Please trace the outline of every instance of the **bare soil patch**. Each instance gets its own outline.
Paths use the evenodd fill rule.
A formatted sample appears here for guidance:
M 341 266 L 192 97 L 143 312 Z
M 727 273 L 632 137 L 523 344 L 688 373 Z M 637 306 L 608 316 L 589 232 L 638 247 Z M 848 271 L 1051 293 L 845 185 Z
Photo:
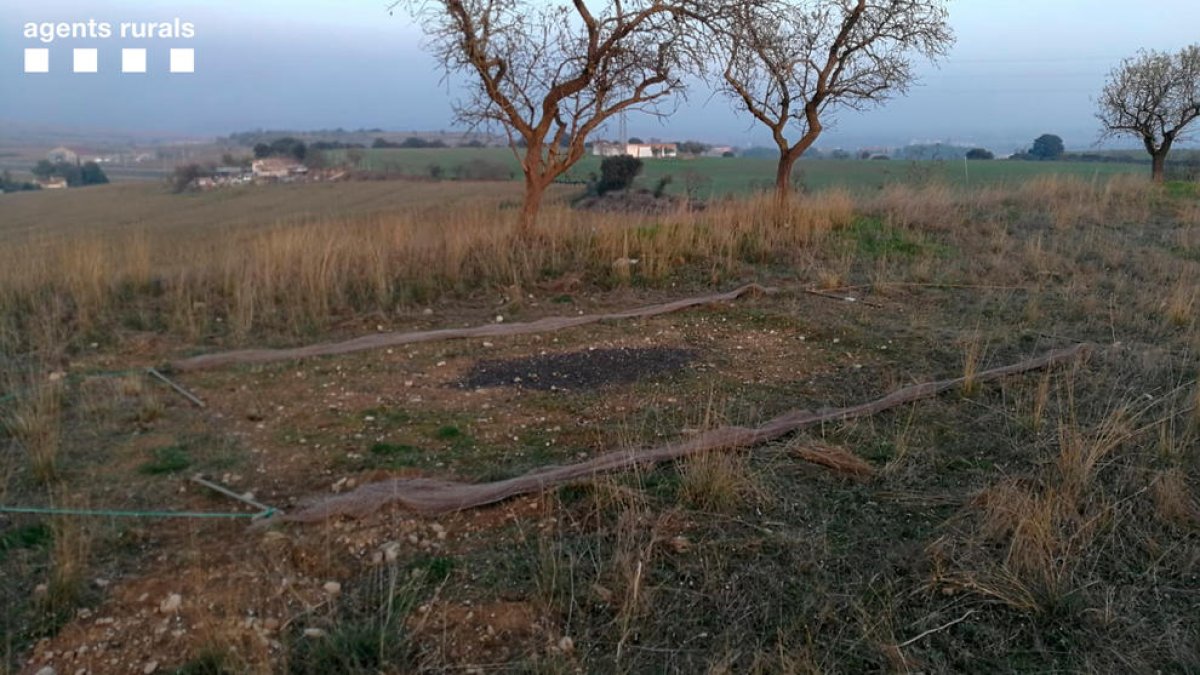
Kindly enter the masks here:
M 699 356 L 695 350 L 664 347 L 636 348 L 619 347 L 608 349 L 591 349 L 567 353 L 543 354 L 518 359 L 483 361 L 477 363 L 460 383 L 463 388 L 512 387 L 541 390 L 589 390 L 613 384 L 629 383 L 682 368 Z

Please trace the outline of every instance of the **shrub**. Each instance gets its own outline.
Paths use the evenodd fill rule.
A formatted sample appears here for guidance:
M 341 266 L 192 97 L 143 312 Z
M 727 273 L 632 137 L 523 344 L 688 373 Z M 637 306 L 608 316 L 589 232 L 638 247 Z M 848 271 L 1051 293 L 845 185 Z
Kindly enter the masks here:
M 673 176 L 670 174 L 666 174 L 660 178 L 656 185 L 653 193 L 656 198 L 662 197 L 665 193 L 667 187 L 673 180 Z
M 192 163 L 184 165 L 177 166 L 169 180 L 170 188 L 173 193 L 180 193 L 188 189 L 192 182 L 196 179 L 207 174 L 205 167 L 199 164 Z
M 643 162 L 639 159 L 626 155 L 605 158 L 601 163 L 601 174 L 597 189 L 598 194 L 604 194 L 611 191 L 623 190 L 629 188 L 643 167 Z

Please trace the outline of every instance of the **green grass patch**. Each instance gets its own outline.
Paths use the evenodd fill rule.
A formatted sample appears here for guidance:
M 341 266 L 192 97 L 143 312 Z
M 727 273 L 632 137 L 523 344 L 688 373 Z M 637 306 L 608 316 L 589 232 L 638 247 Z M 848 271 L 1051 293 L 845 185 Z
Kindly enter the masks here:
M 155 450 L 153 459 L 142 464 L 139 468 L 139 472 L 148 475 L 159 475 L 175 473 L 185 470 L 192 464 L 191 456 L 183 447 L 176 445 L 162 448 Z
M 0 534 L 0 562 L 5 560 L 9 552 L 13 550 L 38 548 L 47 544 L 53 537 L 50 526 L 40 523 L 36 524 L 23 526 Z
M 438 428 L 434 433 L 434 437 L 440 440 L 448 440 L 457 439 L 463 436 L 463 432 L 457 426 L 451 425 L 445 425 Z
M 405 444 L 396 444 L 384 442 L 377 442 L 371 446 L 370 451 L 373 455 L 388 457 L 392 457 L 410 455 L 419 452 L 417 448 L 413 446 Z
M 902 230 L 884 225 L 880 219 L 872 217 L 860 217 L 848 228 L 843 231 L 843 235 L 852 243 L 856 253 L 862 256 L 874 259 L 885 257 L 894 257 L 913 258 L 924 252 L 925 246 L 909 233 Z
M 295 640 L 288 671 L 295 674 L 356 673 L 377 673 L 394 664 L 391 653 L 395 648 L 395 643 L 400 642 L 399 636 L 389 633 L 385 625 L 364 621 L 339 624 L 333 632 L 321 637 L 302 637 Z
M 420 449 L 412 445 L 383 442 L 378 442 L 371 445 L 370 452 L 372 457 L 377 459 L 379 465 L 391 467 L 410 467 L 417 466 L 420 461 Z
M 959 189 L 1018 184 L 1041 175 L 1056 174 L 1077 176 L 1086 180 L 1104 179 L 1117 174 L 1140 173 L 1145 167 L 1132 163 L 993 161 L 971 163 L 968 172 L 960 161 L 874 161 L 822 159 L 818 160 L 802 159 L 795 170 L 807 189 L 816 190 L 838 187 L 867 195 L 891 183 L 915 184 L 932 181 L 944 182 Z M 634 187 L 653 189 L 666 175 L 675 177 L 664 188 L 668 194 L 684 194 L 689 184 L 698 187 L 696 196 L 701 199 L 759 191 L 773 187 L 777 163 L 776 156 L 762 157 L 647 159 Z M 508 148 L 462 148 L 428 149 L 383 148 L 367 150 L 360 168 L 416 176 L 427 176 L 431 165 L 438 165 L 446 176 L 452 176 L 457 165 L 483 161 L 507 168 L 514 183 L 521 178 L 519 161 Z M 599 172 L 601 157 L 587 155 L 569 171 L 572 179 L 577 181 Z
M 1200 183 L 1178 180 L 1176 181 L 1169 181 L 1164 184 L 1165 191 L 1168 196 L 1174 198 L 1194 198 L 1200 195 Z
M 228 658 L 222 653 L 214 649 L 209 649 L 203 651 L 192 659 L 173 671 L 175 675 L 233 675 L 236 671 L 227 665 Z
M 445 581 L 457 566 L 453 558 L 445 556 L 435 556 L 437 557 L 422 558 L 418 559 L 411 565 L 410 569 L 421 571 L 428 582 L 436 584 Z

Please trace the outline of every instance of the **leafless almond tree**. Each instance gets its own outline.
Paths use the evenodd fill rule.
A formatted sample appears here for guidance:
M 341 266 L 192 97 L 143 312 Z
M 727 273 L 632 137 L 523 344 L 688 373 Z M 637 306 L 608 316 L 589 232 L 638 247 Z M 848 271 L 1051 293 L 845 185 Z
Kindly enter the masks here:
M 912 59 L 915 54 L 934 60 L 944 55 L 954 38 L 946 20 L 945 0 L 753 0 L 732 5 L 714 23 L 723 65 L 720 87 L 741 107 L 769 129 L 780 153 L 775 186 L 781 204 L 787 202 L 793 165 L 817 139 L 838 108 L 864 110 L 905 91 L 913 80 Z
M 1112 71 L 1098 101 L 1099 109 L 1097 116 L 1105 128 L 1104 137 L 1127 135 L 1139 137 L 1152 159 L 1152 178 L 1159 182 L 1164 180 L 1166 159 L 1173 144 L 1186 136 L 1188 125 L 1200 116 L 1200 45 L 1192 45 L 1175 54 L 1147 50 L 1125 60 Z
M 472 126 L 501 126 L 506 132 L 524 172 L 524 202 L 519 226 L 527 235 L 535 222 L 546 188 L 584 155 L 586 138 L 604 122 L 623 111 L 636 110 L 665 115 L 661 105 L 683 90 L 684 56 L 695 52 L 687 46 L 694 33 L 689 26 L 695 15 L 683 0 L 550 0 L 400 0 L 393 5 L 407 8 L 425 31 L 427 46 L 449 74 L 464 73 L 468 81 L 466 98 L 455 105 L 458 119 Z

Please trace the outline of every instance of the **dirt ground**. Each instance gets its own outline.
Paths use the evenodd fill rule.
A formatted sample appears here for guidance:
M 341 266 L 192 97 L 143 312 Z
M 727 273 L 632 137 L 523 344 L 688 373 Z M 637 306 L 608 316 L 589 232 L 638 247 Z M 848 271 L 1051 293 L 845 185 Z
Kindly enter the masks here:
M 671 315 L 519 337 L 423 344 L 306 361 L 186 373 L 175 379 L 207 404 L 201 409 L 150 380 L 85 377 L 69 411 L 71 503 L 96 508 L 253 513 L 254 509 L 188 481 L 196 472 L 283 511 L 397 475 L 489 481 L 619 448 L 634 449 L 726 424 L 753 425 L 787 409 L 834 407 L 868 400 L 904 385 L 1008 363 L 1081 340 L 1099 345 L 1091 357 L 1076 365 L 956 392 L 864 420 L 818 428 L 746 453 L 638 471 L 435 519 L 389 509 L 363 519 L 308 525 L 252 525 L 250 519 L 89 519 L 89 572 L 83 601 L 49 629 L 10 633 L 7 644 L 27 643 L 19 673 L 274 672 L 963 672 L 1116 670 L 1178 672 L 1200 667 L 1200 550 L 1194 501 L 1195 441 L 1184 412 L 1195 381 L 1193 330 L 1138 311 L 1122 322 L 1082 286 L 1096 260 L 1082 251 L 1064 270 L 1079 280 L 1049 287 L 1029 278 L 1014 284 L 933 283 L 871 284 L 810 294 L 811 275 L 776 269 L 755 277 L 785 291 Z M 534 296 L 505 320 L 618 309 L 682 297 L 681 289 L 623 289 Z M 342 324 L 338 335 L 483 324 L 495 315 L 493 300 L 480 298 Z M 195 346 L 132 330 L 113 352 L 78 355 L 64 366 L 67 374 L 118 370 L 194 352 Z M 42 593 L 37 547 L 8 550 L 10 569 L 24 574 L 0 598 L 11 606 L 31 606 Z M 870 463 L 872 477 L 849 476 L 803 460 L 795 450 L 804 443 L 838 446 Z M 1068 483 L 1076 501 L 1047 515 L 1045 537 L 1021 544 L 1009 510 L 1034 512 Z M 1087 479 L 1046 474 L 1065 468 L 1065 447 L 1103 448 L 1113 419 L 1131 420 L 1112 433 L 1114 449 L 1087 462 Z M 890 270 L 890 278 L 912 280 L 930 264 L 923 253 Z M 1157 244 L 1153 238 L 1114 256 L 1116 266 L 1131 266 Z M 868 256 L 847 278 L 881 277 L 890 268 Z M 1163 508 L 1170 479 L 1184 485 L 1176 511 Z M 0 518 L 0 534 L 29 526 L 33 518 Z M 1140 291 L 1116 288 L 1110 297 L 1137 304 Z

